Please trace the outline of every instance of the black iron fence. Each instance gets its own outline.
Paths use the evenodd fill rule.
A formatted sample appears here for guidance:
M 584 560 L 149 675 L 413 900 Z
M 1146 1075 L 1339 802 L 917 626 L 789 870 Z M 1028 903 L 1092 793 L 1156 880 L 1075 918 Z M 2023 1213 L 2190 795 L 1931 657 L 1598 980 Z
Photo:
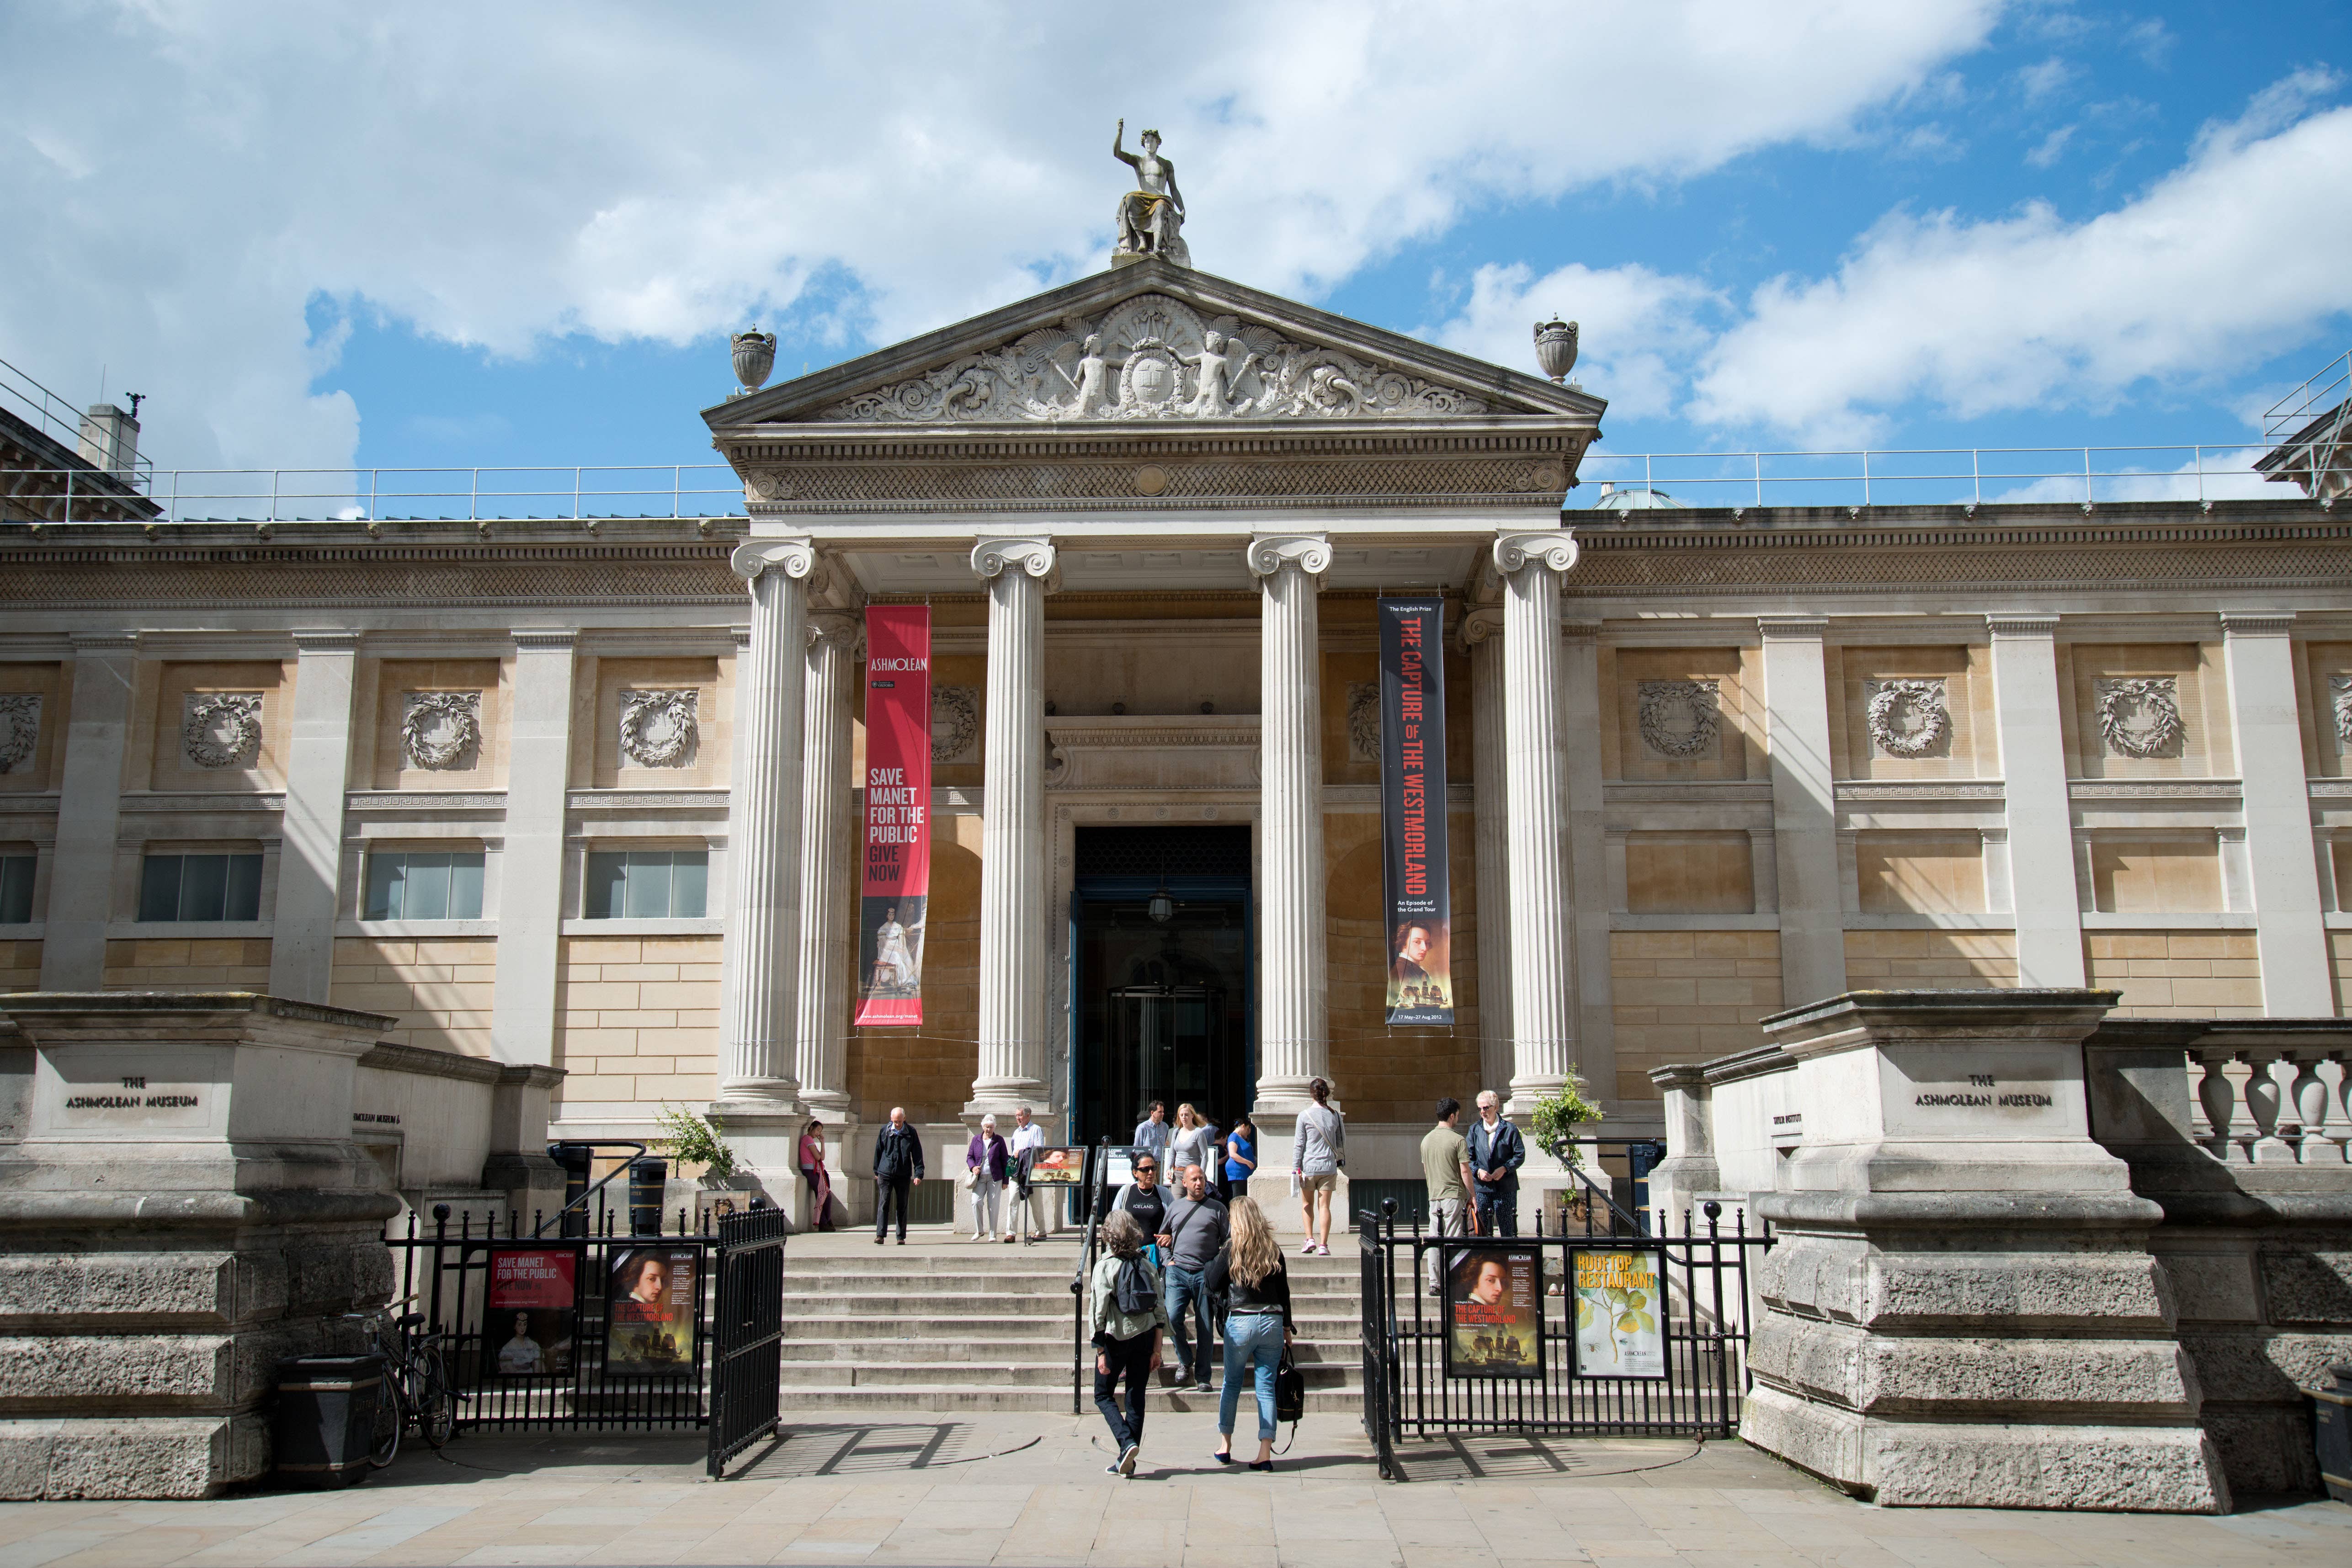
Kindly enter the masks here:
M 386 1238 L 395 1259 L 400 1297 L 439 1334 L 457 1401 L 456 1428 L 562 1431 L 712 1428 L 712 1473 L 775 1422 L 785 1217 L 753 1201 L 751 1211 L 719 1217 L 714 1231 L 679 1209 L 672 1228 L 654 1229 L 655 1217 L 601 1205 L 561 1226 L 553 1217 L 451 1217 L 448 1205 L 436 1206 L 429 1224 L 411 1214 L 402 1233 Z M 765 1406 L 756 1387 L 764 1366 Z
M 1748 1382 L 1748 1258 L 1773 1244 L 1769 1232 L 1749 1232 L 1744 1212 L 1705 1204 L 1699 1217 L 1623 1211 L 1597 1193 L 1582 1207 L 1582 1228 L 1546 1233 L 1540 1213 L 1532 1237 L 1439 1237 L 1414 1222 L 1402 1228 L 1394 1202 L 1359 1216 L 1365 1426 L 1386 1479 L 1402 1479 L 1395 1448 L 1411 1439 L 1495 1432 L 1559 1436 L 1643 1435 L 1727 1437 L 1736 1434 Z

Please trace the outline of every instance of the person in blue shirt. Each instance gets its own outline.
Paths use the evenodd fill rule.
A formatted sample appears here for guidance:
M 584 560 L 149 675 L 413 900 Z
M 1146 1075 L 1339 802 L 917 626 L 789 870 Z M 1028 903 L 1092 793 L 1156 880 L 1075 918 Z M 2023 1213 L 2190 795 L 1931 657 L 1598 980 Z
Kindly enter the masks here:
M 1245 1113 L 1237 1115 L 1233 1129 L 1224 1141 L 1223 1172 L 1228 1202 L 1246 1195 L 1249 1182 L 1256 1166 L 1255 1130 Z
M 1499 1116 L 1499 1098 L 1494 1091 L 1482 1091 L 1475 1099 L 1480 1120 L 1470 1129 L 1467 1143 L 1478 1235 L 1517 1237 L 1517 1171 L 1527 1156 L 1523 1136 L 1514 1124 Z
M 1149 1103 L 1145 1119 L 1137 1125 L 1132 1140 L 1132 1147 L 1138 1155 L 1148 1153 L 1155 1156 L 1164 1155 L 1174 1132 L 1168 1122 L 1165 1103 L 1156 1099 Z

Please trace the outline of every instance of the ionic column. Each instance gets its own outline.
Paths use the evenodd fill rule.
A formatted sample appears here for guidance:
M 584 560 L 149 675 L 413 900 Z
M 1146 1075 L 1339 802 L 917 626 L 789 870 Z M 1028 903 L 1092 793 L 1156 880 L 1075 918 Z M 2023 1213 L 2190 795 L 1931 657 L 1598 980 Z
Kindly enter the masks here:
M 798 963 L 795 1063 L 802 1101 L 809 1110 L 834 1121 L 848 1112 L 845 1077 L 846 977 L 850 963 L 848 906 L 852 856 L 851 684 L 862 638 L 859 619 L 853 612 L 823 612 L 810 615 L 803 689 L 805 731 L 801 825 L 800 907 L 802 917 Z
M 738 664 L 740 727 L 733 747 L 729 825 L 730 911 L 723 1010 L 730 1030 L 720 1060 L 718 1102 L 732 1114 L 796 1110 L 794 1027 L 798 971 L 803 690 L 806 620 L 806 580 L 815 564 L 814 549 L 805 538 L 748 542 L 735 549 L 730 564 L 747 582 L 751 601 L 751 639 Z
M 1559 576 L 1575 564 L 1579 549 L 1567 530 L 1503 533 L 1496 541 L 1493 559 L 1505 586 L 1504 670 L 1505 765 L 1508 828 L 1513 1071 L 1509 1094 L 1516 1104 L 1529 1104 L 1563 1086 L 1575 1064 L 1577 1000 L 1571 915 L 1567 895 L 1567 841 L 1563 784 Z M 1605 1096 L 1614 1084 L 1594 1085 Z
M 1509 885 L 1509 838 L 1506 777 L 1502 659 L 1503 611 L 1490 607 L 1469 612 L 1462 620 L 1458 638 L 1471 659 L 1473 751 L 1481 1073 L 1479 1087 L 1505 1093 L 1512 1075 Z
M 1320 534 L 1254 538 L 1245 558 L 1261 588 L 1261 968 L 1258 996 L 1260 1039 L 1256 1113 L 1261 1117 L 1294 1113 L 1308 1103 L 1308 1082 L 1328 1073 L 1328 999 L 1322 806 L 1318 580 L 1333 559 L 1328 541 Z
M 1017 1105 L 1045 1101 L 1047 933 L 1044 805 L 1043 599 L 1052 588 L 1056 552 L 1048 538 L 1006 538 L 980 539 L 970 559 L 989 594 L 984 737 L 978 1068 L 966 1118 L 995 1113 L 1003 1119 Z

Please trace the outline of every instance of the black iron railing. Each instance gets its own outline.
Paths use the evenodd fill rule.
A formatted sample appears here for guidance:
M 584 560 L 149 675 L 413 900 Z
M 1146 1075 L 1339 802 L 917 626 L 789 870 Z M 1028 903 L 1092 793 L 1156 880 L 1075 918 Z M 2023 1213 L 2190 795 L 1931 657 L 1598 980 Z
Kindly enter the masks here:
M 1107 1138 L 1099 1146 L 1089 1148 L 1080 1190 L 1082 1197 L 1081 1235 L 1077 1264 L 1069 1286 L 1074 1297 L 1073 1345 L 1073 1415 L 1084 1414 L 1094 1362 L 1088 1322 L 1090 1314 L 1089 1282 L 1098 1254 L 1100 1223 L 1105 1211 L 1110 1162 L 1108 1156 L 1114 1145 Z
M 1610 1201 L 1604 1186 L 1586 1180 L 1581 1229 L 1547 1232 L 1540 1212 L 1533 1236 L 1512 1239 L 1440 1237 L 1416 1224 L 1400 1229 L 1394 1202 L 1359 1216 L 1365 1427 L 1385 1479 L 1404 1479 L 1395 1449 L 1409 1439 L 1496 1432 L 1561 1436 L 1638 1435 L 1727 1437 L 1736 1434 L 1748 1382 L 1748 1259 L 1774 1243 L 1769 1231 L 1749 1232 L 1744 1212 L 1707 1202 L 1696 1220 L 1655 1210 L 1634 1216 Z M 1544 1287 L 1538 1301 L 1540 1373 L 1523 1376 L 1448 1375 L 1446 1299 L 1429 1289 L 1474 1249 L 1538 1254 Z M 1662 1376 L 1610 1376 L 1577 1364 L 1577 1258 L 1630 1250 L 1654 1258 L 1662 1301 L 1643 1302 L 1658 1321 L 1664 1361 Z
M 790 1226 L 782 1211 L 756 1206 L 751 1212 L 724 1217 L 719 1221 L 710 1383 L 711 1388 L 708 1472 L 712 1479 L 724 1479 L 727 1461 L 779 1430 L 783 1265 L 783 1250 Z

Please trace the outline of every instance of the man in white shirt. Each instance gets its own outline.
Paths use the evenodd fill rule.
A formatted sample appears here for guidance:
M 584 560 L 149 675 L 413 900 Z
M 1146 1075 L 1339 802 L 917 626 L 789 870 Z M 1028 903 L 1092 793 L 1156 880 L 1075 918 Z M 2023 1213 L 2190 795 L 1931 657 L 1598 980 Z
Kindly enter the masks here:
M 1025 1208 L 1031 1239 L 1043 1240 L 1052 1230 L 1047 1217 L 1048 1188 L 1033 1184 L 1027 1189 L 1025 1199 L 1013 1204 L 1004 1241 L 1012 1243 Z M 1022 1104 L 1014 1113 L 1015 1128 L 1007 1145 L 1009 1159 L 1017 1165 L 1024 1152 L 1044 1148 L 1045 1142 L 1044 1128 L 1034 1122 L 1031 1108 Z
M 1173 1135 L 1173 1130 L 1168 1123 L 1164 1103 L 1155 1100 L 1150 1103 L 1146 1119 L 1136 1126 L 1131 1145 L 1138 1155 L 1148 1153 L 1155 1156 L 1163 1156 Z

